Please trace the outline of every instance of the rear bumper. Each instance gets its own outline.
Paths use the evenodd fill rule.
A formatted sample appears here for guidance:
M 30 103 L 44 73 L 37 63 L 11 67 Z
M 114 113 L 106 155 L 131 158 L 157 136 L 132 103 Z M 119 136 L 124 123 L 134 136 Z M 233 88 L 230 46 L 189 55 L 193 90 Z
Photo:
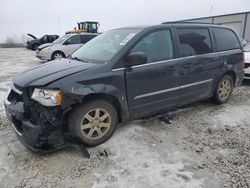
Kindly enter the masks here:
M 250 79 L 250 67 L 249 67 L 245 69 L 244 79 Z
M 21 143 L 29 149 L 36 152 L 42 153 L 46 153 L 60 149 L 65 146 L 65 141 L 62 127 L 52 128 L 51 125 L 47 124 L 35 124 L 33 123 L 27 118 L 28 116 L 27 112 L 25 112 L 24 103 L 22 102 L 18 102 L 13 104 L 9 102 L 6 97 L 4 103 L 6 114 L 8 118 L 12 123 L 13 128 L 15 133 L 17 137 L 21 142 Z
M 236 78 L 235 85 L 236 87 L 241 85 L 244 75 L 245 71 L 244 73 L 244 70 L 241 70 L 237 72 L 237 77 Z

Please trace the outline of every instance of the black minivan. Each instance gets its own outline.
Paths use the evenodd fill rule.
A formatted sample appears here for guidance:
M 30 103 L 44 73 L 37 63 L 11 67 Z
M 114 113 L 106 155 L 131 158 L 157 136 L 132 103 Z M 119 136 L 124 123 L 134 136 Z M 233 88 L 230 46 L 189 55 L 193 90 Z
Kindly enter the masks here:
M 234 86 L 239 86 L 243 78 L 244 57 L 239 39 L 232 29 L 216 25 L 187 23 L 166 23 L 161 25 L 146 27 L 132 27 L 110 30 L 96 37 L 67 58 L 56 60 L 31 69 L 16 76 L 13 80 L 13 85 L 8 94 L 5 101 L 6 112 L 8 117 L 12 122 L 14 130 L 24 145 L 35 151 L 45 151 L 57 149 L 64 145 L 68 136 L 76 139 L 89 146 L 93 146 L 103 143 L 112 135 L 115 130 L 117 123 L 124 121 L 148 116 L 201 100 L 209 98 L 220 104 L 228 101 L 232 93 Z

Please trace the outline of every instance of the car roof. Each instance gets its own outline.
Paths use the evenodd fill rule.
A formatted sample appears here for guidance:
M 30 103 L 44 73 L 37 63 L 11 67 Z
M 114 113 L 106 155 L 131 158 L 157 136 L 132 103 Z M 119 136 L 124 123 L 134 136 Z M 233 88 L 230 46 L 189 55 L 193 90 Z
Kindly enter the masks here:
M 207 23 L 191 22 L 163 22 L 162 24 L 154 25 L 135 26 L 127 26 L 129 27 L 117 28 L 120 29 L 153 29 L 169 27 L 174 27 L 172 26 L 181 27 L 210 27 L 214 27 L 225 28 L 232 29 L 232 28 L 227 26 L 216 24 Z
M 67 34 L 64 34 L 69 36 L 82 35 L 99 35 L 96 33 L 71 33 Z

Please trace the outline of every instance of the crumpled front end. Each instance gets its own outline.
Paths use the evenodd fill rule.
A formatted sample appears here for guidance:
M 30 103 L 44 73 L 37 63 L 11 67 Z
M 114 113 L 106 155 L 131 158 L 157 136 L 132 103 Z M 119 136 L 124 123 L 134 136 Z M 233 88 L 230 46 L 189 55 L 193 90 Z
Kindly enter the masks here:
M 55 150 L 59 149 L 65 145 L 64 136 L 65 133 L 63 121 L 63 113 L 62 109 L 58 106 L 54 107 L 45 107 L 30 98 L 32 93 L 31 89 L 27 88 L 16 89 L 15 87 L 12 87 L 7 96 L 4 102 L 7 116 L 12 123 L 15 132 L 17 136 L 24 145 L 28 148 L 34 151 L 41 152 L 46 152 Z

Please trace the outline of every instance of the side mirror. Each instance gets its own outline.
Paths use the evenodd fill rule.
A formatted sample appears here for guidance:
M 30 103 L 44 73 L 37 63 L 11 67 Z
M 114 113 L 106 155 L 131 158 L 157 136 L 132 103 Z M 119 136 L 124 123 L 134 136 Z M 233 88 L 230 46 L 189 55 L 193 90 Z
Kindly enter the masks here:
M 66 40 L 68 41 L 65 41 L 63 45 L 69 45 L 70 43 L 70 41 Z
M 125 61 L 124 66 L 127 67 L 138 65 L 144 64 L 147 63 L 147 55 L 143 52 L 133 52 L 135 53 L 130 53 L 125 59 Z

